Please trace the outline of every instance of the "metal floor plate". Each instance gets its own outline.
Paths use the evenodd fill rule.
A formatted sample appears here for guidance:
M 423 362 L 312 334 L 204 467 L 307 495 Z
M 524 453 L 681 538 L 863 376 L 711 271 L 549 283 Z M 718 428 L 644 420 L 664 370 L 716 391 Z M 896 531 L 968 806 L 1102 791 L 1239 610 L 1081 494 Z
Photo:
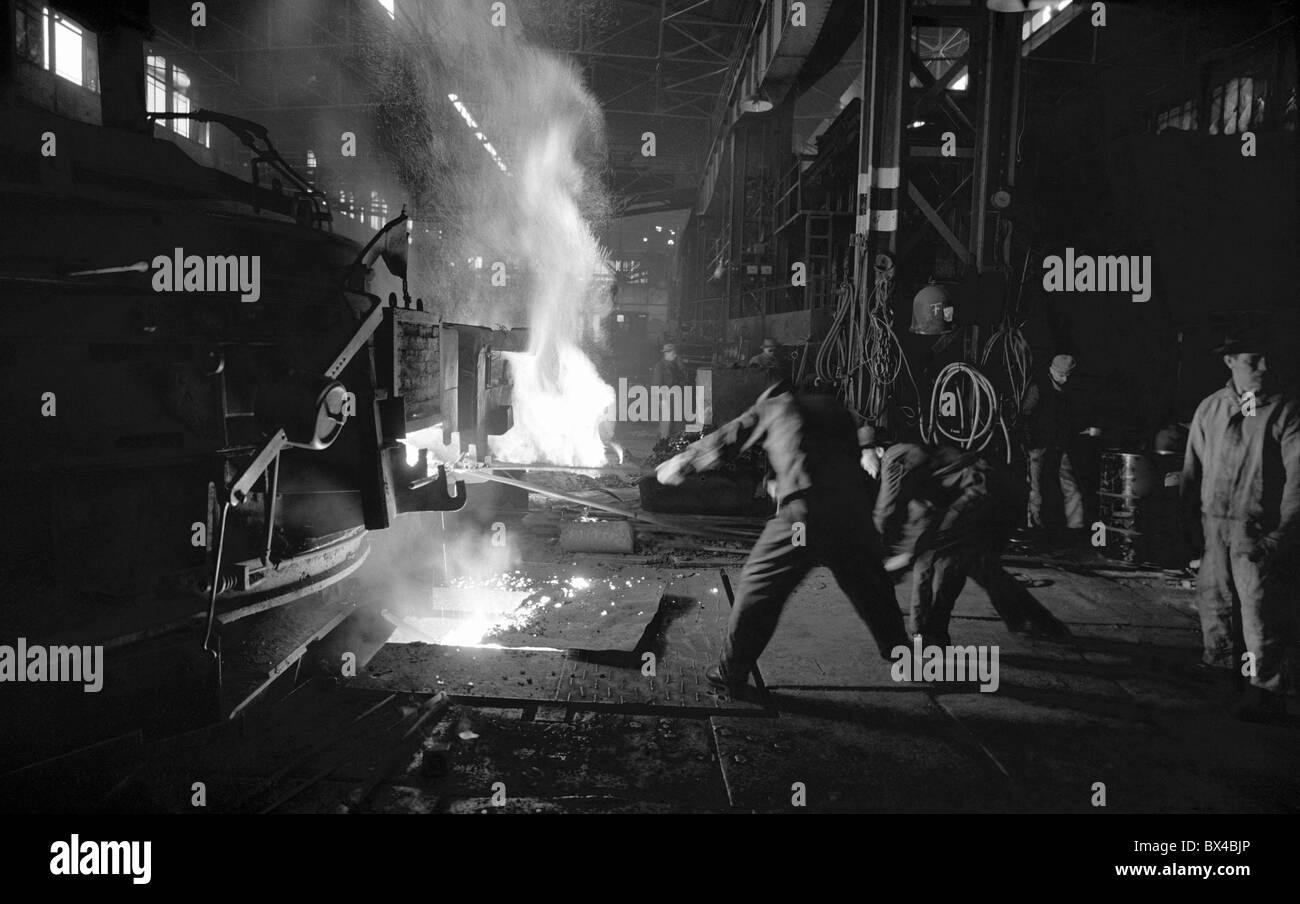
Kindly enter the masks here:
M 457 647 L 434 644 L 389 644 L 380 650 L 357 677 L 346 681 L 351 685 L 423 693 L 446 692 L 459 702 L 475 705 L 527 706 L 534 704 L 562 705 L 572 709 L 675 715 L 770 715 L 762 687 L 748 700 L 736 700 L 710 686 L 703 673 L 715 661 L 727 613 L 727 603 L 718 579 L 695 575 L 673 583 L 673 593 L 665 594 L 633 650 L 526 650 L 484 647 Z M 647 654 L 654 654 L 654 676 L 643 674 L 649 661 Z

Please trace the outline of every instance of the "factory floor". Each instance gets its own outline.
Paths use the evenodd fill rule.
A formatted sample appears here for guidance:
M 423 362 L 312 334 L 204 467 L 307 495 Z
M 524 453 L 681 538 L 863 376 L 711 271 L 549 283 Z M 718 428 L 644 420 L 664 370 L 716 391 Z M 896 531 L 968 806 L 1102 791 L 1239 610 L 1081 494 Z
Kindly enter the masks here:
M 1265 727 L 1237 721 L 1231 714 L 1235 699 L 1199 667 L 1200 633 L 1188 576 L 1123 566 L 1078 541 L 1053 544 L 1014 547 L 1006 566 L 1073 634 L 1065 643 L 1029 640 L 1007 631 L 982 590 L 969 583 L 954 610 L 953 643 L 998 646 L 1000 679 L 997 690 L 898 684 L 828 571 L 815 570 L 797 591 L 759 664 L 771 708 L 766 716 L 661 717 L 584 712 L 543 722 L 526 710 L 468 709 L 477 737 L 448 748 L 448 773 L 425 792 L 404 797 L 393 806 L 495 812 L 488 788 L 498 780 L 509 792 L 506 810 L 960 811 L 1293 812 L 1300 809 L 1295 750 L 1300 748 L 1300 700 L 1292 696 L 1289 724 Z M 594 579 L 635 571 L 637 582 L 715 592 L 719 569 L 737 577 L 744 543 L 711 541 L 712 553 L 670 548 L 669 565 L 569 562 Z M 644 460 L 657 437 L 652 430 L 634 428 L 619 435 L 631 460 Z M 902 605 L 909 599 L 909 578 L 897 590 Z
M 758 520 L 678 517 L 679 530 L 639 523 L 633 555 L 577 554 L 563 550 L 558 526 L 585 515 L 580 506 L 532 493 L 505 580 L 435 589 L 430 609 L 428 584 L 373 586 L 356 600 L 383 628 L 357 675 L 296 680 L 292 670 L 238 718 L 147 745 L 126 781 L 115 773 L 103 810 L 195 812 L 194 783 L 202 782 L 208 812 L 989 812 L 1293 812 L 1300 809 L 1295 751 L 1300 748 L 1300 714 L 1275 727 L 1234 720 L 1231 695 L 1199 667 L 1200 633 L 1187 576 L 1126 566 L 1077 541 L 1014 545 L 1004 564 L 1072 634 L 1062 642 L 1028 639 L 1006 631 L 982 590 L 970 583 L 958 601 L 951 629 L 953 643 L 998 650 L 997 685 L 898 682 L 827 570 L 815 569 L 791 598 L 772 642 L 758 662 L 765 693 L 739 703 L 712 692 L 701 676 L 715 657 L 728 610 L 723 574 L 736 581 Z M 454 623 L 477 602 L 523 613 L 460 647 L 422 634 Z M 635 481 L 559 474 L 529 478 L 635 510 Z M 621 435 L 630 462 L 645 461 L 658 433 L 643 426 Z M 476 545 L 434 555 L 435 564 L 484 558 Z M 393 556 L 374 556 L 386 574 L 415 548 L 395 544 Z M 658 654 L 658 679 L 643 680 L 641 650 Z M 691 526 L 736 530 L 734 537 L 701 536 Z M 416 526 L 419 536 L 441 522 L 435 514 Z M 911 590 L 906 578 L 896 590 L 904 606 Z M 112 750 L 95 757 L 107 774 Z
M 1007 632 L 977 587 L 962 593 L 952 627 L 954 643 L 998 646 L 999 684 L 991 693 L 974 686 L 897 683 L 828 572 L 815 570 L 796 593 L 759 665 L 767 691 L 766 707 L 709 711 L 710 699 L 693 712 L 668 704 L 621 712 L 547 692 L 530 697 L 522 679 L 514 702 L 497 655 L 546 655 L 495 650 L 460 651 L 480 664 L 463 675 L 443 666 L 412 682 L 390 651 L 445 649 L 389 643 L 357 680 L 313 680 L 249 713 L 246 719 L 165 742 L 109 808 L 186 811 L 193 780 L 205 781 L 211 810 L 298 812 L 683 812 L 789 811 L 1072 812 L 1293 812 L 1300 808 L 1300 780 L 1294 770 L 1300 719 L 1275 727 L 1233 720 L 1225 694 L 1198 669 L 1199 639 L 1190 590 L 1158 572 L 1126 571 L 1087 553 L 1014 557 L 1008 566 L 1074 635 L 1064 644 L 1025 639 Z M 740 556 L 713 567 L 686 567 L 558 556 L 548 568 L 583 576 L 594 589 L 497 638 L 508 647 L 631 648 L 657 594 L 695 596 L 724 607 L 720 573 L 737 574 Z M 452 694 L 449 707 L 404 742 L 405 731 L 435 689 Z
M 435 798 L 447 809 L 490 809 L 490 785 L 501 781 L 518 809 L 806 810 L 811 811 L 1088 811 L 1099 808 L 1131 812 L 1279 812 L 1300 810 L 1300 781 L 1294 770 L 1300 723 L 1269 727 L 1240 723 L 1227 714 L 1228 700 L 1198 671 L 1199 637 L 1188 591 L 1151 580 L 1117 580 L 1047 560 L 1014 569 L 1047 607 L 1068 624 L 1075 639 L 1066 645 L 1024 640 L 1005 631 L 982 593 L 973 587 L 962 596 L 953 627 L 954 643 L 997 644 L 1001 650 L 1000 685 L 993 693 L 930 690 L 894 683 L 864 629 L 826 572 L 815 572 L 794 597 L 760 666 L 774 712 L 768 717 L 661 718 L 587 713 L 571 721 L 529 722 L 506 710 L 471 710 L 475 739 L 451 746 L 447 779 L 395 806 L 426 806 Z

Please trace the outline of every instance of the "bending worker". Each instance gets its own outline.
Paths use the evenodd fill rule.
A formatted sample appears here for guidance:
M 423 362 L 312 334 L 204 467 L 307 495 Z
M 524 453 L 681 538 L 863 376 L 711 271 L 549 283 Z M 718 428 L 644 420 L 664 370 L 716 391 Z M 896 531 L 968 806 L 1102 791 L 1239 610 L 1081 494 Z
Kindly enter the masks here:
M 896 572 L 910 564 L 914 570 L 909 630 L 922 638 L 923 646 L 950 646 L 949 623 L 954 605 L 969 576 L 987 592 L 995 610 L 1011 630 L 1058 638 L 1068 637 L 1068 631 L 1001 567 L 1000 558 L 1024 510 L 1024 485 L 1004 468 L 982 457 L 979 452 L 966 452 L 950 447 L 898 443 L 887 450 L 880 465 L 881 485 L 874 516 L 875 526 L 889 555 L 885 569 Z
M 1239 336 L 1216 349 L 1232 374 L 1228 384 L 1199 403 L 1191 424 L 1181 483 L 1187 525 L 1202 524 L 1204 550 L 1197 579 L 1197 602 L 1202 628 L 1205 665 L 1223 669 L 1225 679 L 1235 686 L 1239 675 L 1249 676 L 1250 698 L 1235 713 L 1245 721 L 1271 722 L 1285 719 L 1284 661 L 1295 618 L 1294 565 L 1300 530 L 1300 410 L 1295 399 L 1277 392 L 1268 382 L 1264 341 L 1257 336 Z
M 786 600 L 814 565 L 825 563 L 871 633 L 883 658 L 908 641 L 892 584 L 883 570 L 881 548 L 871 525 L 868 489 L 861 470 L 859 445 L 852 416 L 833 396 L 795 393 L 788 379 L 772 384 L 749 410 L 659 466 L 657 477 L 663 484 L 680 484 L 687 474 L 715 466 L 727 455 L 761 443 L 775 477 L 776 513 L 766 524 L 742 571 L 719 663 L 705 673 L 709 681 L 738 695 L 746 687 L 750 672 L 773 635 Z

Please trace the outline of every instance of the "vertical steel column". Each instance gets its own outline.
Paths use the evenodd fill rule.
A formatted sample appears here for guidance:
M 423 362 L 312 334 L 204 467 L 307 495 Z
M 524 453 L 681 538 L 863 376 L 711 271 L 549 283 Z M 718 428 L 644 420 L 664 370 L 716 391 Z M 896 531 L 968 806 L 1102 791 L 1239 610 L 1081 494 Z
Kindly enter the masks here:
M 1020 18 L 984 11 L 978 15 L 972 29 L 972 48 L 977 38 L 982 42 L 975 74 L 978 102 L 972 184 L 970 249 L 979 273 L 996 266 L 996 262 L 990 261 L 986 224 L 989 200 L 995 189 L 1003 185 L 1009 188 L 1014 185 L 1018 136 L 1021 54 Z
M 1014 17 L 979 9 L 972 22 L 970 44 L 972 51 L 972 77 L 977 95 L 977 107 L 971 188 L 970 224 L 969 246 L 976 272 L 984 272 L 986 260 L 985 212 L 990 192 L 989 171 L 995 155 L 993 140 L 994 124 L 994 79 L 996 51 L 992 35 L 995 18 L 1014 18 Z
M 855 242 L 860 248 L 864 242 L 872 253 L 895 253 L 901 160 L 909 19 L 908 0 L 864 0 L 864 32 L 862 73 L 863 91 L 859 149 L 858 199 Z M 855 262 L 855 284 L 859 285 L 870 270 L 870 261 L 862 261 L 860 253 Z
M 859 139 L 858 205 L 854 240 L 854 279 L 855 297 L 847 330 L 852 343 L 860 333 L 874 276 L 873 262 L 878 255 L 887 254 L 892 259 L 897 251 L 897 236 L 904 111 L 910 19 L 908 0 L 864 0 L 864 24 L 861 125 Z M 853 397 L 861 398 L 866 394 L 866 369 L 855 367 Z
M 881 0 L 863 0 L 863 45 L 861 67 L 859 77 L 861 86 L 858 181 L 857 185 L 855 233 L 852 242 L 855 250 L 853 275 L 854 285 L 861 285 L 866 240 L 870 230 L 872 203 L 871 194 L 876 105 L 874 101 L 876 84 L 876 69 L 875 64 L 879 32 L 878 13 Z
M 738 264 L 743 245 L 744 205 L 744 191 L 747 157 L 747 126 L 738 122 L 729 136 L 731 160 L 727 213 L 727 220 L 724 227 L 728 236 L 728 251 L 724 261 L 726 269 L 726 307 L 725 316 L 729 322 L 731 315 L 731 302 L 739 283 Z M 740 314 L 743 318 L 745 313 L 742 307 Z
M 869 175 L 874 194 L 868 247 L 873 256 L 884 253 L 893 257 L 897 249 L 899 190 L 901 183 L 902 142 L 905 126 L 904 98 L 907 84 L 910 21 L 908 0 L 878 0 L 878 41 L 876 59 L 875 127 L 877 132 L 873 171 Z
M 1020 21 L 1009 16 L 1012 20 L 1003 27 L 1000 42 L 1004 52 L 1003 63 L 1009 71 L 1007 75 L 1011 85 L 1009 102 L 1005 117 L 1008 129 L 1006 158 L 1004 168 L 1007 189 L 1014 188 L 1016 181 L 1017 158 L 1019 141 L 1022 88 L 1022 40 L 1019 29 Z

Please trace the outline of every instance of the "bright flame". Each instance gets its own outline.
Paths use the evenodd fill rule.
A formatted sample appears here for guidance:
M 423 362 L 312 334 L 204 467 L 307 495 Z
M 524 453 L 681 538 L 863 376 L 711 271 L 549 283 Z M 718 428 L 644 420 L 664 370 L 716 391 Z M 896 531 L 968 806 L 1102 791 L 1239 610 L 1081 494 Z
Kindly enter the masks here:
M 478 646 L 497 622 L 488 618 L 473 618 L 466 620 L 461 624 L 441 637 L 439 642 L 444 645 L 453 646 Z
M 573 116 L 558 116 L 524 146 L 516 196 L 520 244 L 532 277 L 530 305 L 530 345 L 528 354 L 511 355 L 515 425 L 505 434 L 488 440 L 494 456 L 510 462 L 597 466 L 605 464 L 605 445 L 599 432 L 614 401 L 614 390 L 602 380 L 578 343 L 589 325 L 583 319 L 598 288 L 592 276 L 605 267 L 602 252 L 578 205 L 585 175 L 573 152 L 581 120 Z

